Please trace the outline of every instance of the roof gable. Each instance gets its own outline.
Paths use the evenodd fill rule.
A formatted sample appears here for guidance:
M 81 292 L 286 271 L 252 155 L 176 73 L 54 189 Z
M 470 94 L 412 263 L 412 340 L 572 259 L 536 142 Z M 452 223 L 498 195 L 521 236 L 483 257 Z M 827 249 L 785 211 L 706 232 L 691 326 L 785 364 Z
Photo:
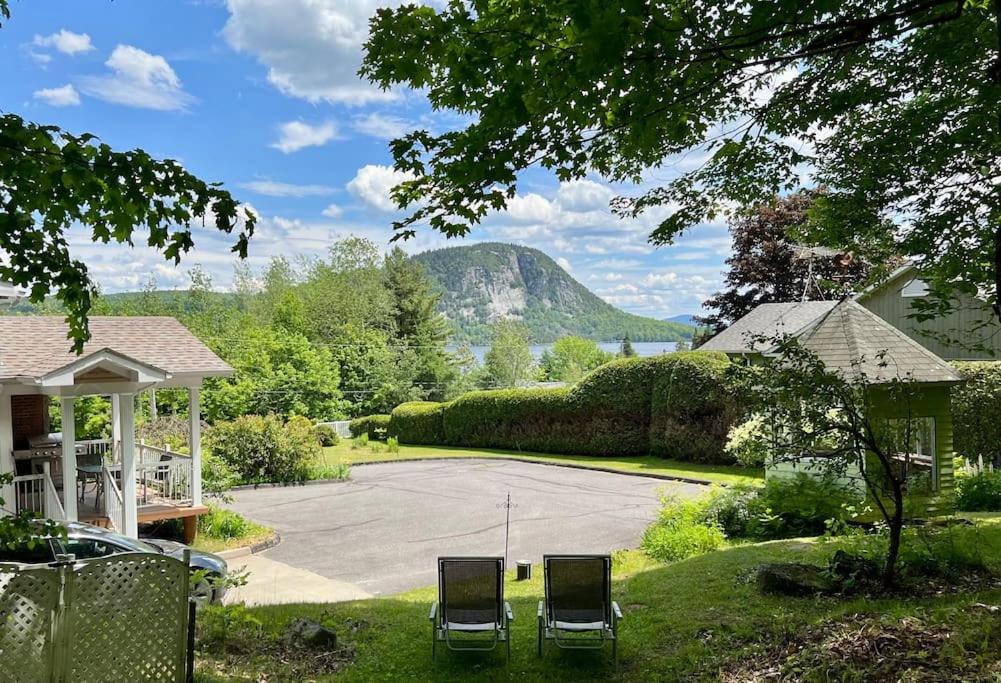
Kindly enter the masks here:
M 751 353 L 764 351 L 770 346 L 770 342 L 753 341 L 757 338 L 771 339 L 784 334 L 794 334 L 810 323 L 831 310 L 838 303 L 835 301 L 804 301 L 800 302 L 776 303 L 761 304 L 704 344 L 698 349 L 717 351 L 728 353 Z
M 168 375 L 197 377 L 227 375 L 232 373 L 232 368 L 199 340 L 176 319 L 169 317 L 142 317 L 94 316 L 89 319 L 91 338 L 79 356 L 71 352 L 67 323 L 59 316 L 0 316 L 0 379 L 38 379 L 101 351 L 106 351 L 156 369 Z
M 958 383 L 963 379 L 951 365 L 852 299 L 846 299 L 840 303 L 797 335 L 801 345 L 815 354 L 830 369 L 851 380 L 865 378 L 868 384 L 886 384 L 897 380 L 930 383 Z M 768 353 L 775 353 L 774 347 Z

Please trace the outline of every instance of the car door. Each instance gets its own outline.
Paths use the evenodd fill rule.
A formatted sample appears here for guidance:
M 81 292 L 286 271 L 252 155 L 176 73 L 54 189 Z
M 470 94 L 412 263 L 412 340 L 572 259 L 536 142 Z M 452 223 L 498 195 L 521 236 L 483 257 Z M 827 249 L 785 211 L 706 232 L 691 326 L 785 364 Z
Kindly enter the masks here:
M 57 540 L 63 554 L 73 554 L 76 560 L 99 558 L 104 557 L 118 553 L 127 552 L 127 549 L 103 538 L 96 538 L 85 536 L 72 536 L 66 539 Z

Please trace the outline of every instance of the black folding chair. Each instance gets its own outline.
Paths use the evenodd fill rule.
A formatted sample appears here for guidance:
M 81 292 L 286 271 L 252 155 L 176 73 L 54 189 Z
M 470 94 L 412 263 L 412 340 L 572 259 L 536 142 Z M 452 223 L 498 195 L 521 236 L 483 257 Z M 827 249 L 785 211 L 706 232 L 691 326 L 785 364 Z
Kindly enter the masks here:
M 439 601 L 432 605 L 429 617 L 433 631 L 432 658 L 436 655 L 437 642 L 441 641 L 452 651 L 492 651 L 502 642 L 506 643 L 508 660 L 510 660 L 510 644 L 509 623 L 514 619 L 510 605 L 504 601 L 504 558 L 452 557 L 440 557 L 438 561 L 439 587 Z
M 607 641 L 611 641 L 613 659 L 617 659 L 618 621 L 623 618 L 618 604 L 611 599 L 611 557 L 607 555 L 547 555 L 543 557 L 545 601 L 540 601 L 538 608 L 538 654 L 542 657 L 544 641 L 551 640 L 562 649 L 601 649 Z

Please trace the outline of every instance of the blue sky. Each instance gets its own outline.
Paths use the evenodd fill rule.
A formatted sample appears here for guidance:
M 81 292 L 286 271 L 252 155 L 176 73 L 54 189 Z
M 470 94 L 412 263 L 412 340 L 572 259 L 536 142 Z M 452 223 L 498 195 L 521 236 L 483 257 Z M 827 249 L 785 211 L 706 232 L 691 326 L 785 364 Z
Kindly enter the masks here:
M 462 122 L 446 112 L 433 113 L 417 92 L 381 92 L 356 77 L 368 17 L 388 0 L 195 0 L 168 2 L 14 0 L 11 20 L 0 29 L 0 50 L 5 67 L 0 86 L 0 109 L 37 121 L 56 124 L 75 132 L 91 132 L 118 149 L 141 147 L 157 157 L 176 159 L 204 179 L 223 182 L 239 199 L 251 205 L 260 218 L 259 232 L 251 244 L 250 265 L 260 270 L 272 256 L 322 255 L 332 240 L 350 234 L 365 236 L 387 249 L 395 212 L 387 193 L 399 178 L 391 168 L 387 140 L 415 126 L 443 130 Z M 544 250 L 601 297 L 631 312 L 658 317 L 697 311 L 701 301 L 719 286 L 730 241 L 724 226 L 701 226 L 670 247 L 654 249 L 645 240 L 662 213 L 623 222 L 609 213 L 608 200 L 616 195 L 638 193 L 640 188 L 614 186 L 595 178 L 562 185 L 541 169 L 528 172 L 507 212 L 492 217 L 465 239 L 448 241 L 427 230 L 403 245 L 408 252 L 485 240 L 520 243 Z M 196 248 L 177 269 L 143 246 L 92 245 L 84 232 L 71 232 L 72 252 L 87 264 L 105 292 L 136 289 L 153 276 L 164 289 L 185 285 L 191 264 L 202 264 L 220 290 L 231 285 L 234 259 L 225 239 L 207 230 L 196 235 Z M 695 160 L 670 160 L 647 174 L 651 185 L 668 180 Z

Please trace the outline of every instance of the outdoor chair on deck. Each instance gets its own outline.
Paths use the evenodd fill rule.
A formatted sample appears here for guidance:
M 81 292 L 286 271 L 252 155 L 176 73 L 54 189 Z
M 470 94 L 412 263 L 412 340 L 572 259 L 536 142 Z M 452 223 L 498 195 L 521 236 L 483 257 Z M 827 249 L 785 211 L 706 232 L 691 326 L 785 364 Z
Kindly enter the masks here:
M 508 661 L 510 657 L 509 623 L 514 620 L 510 605 L 504 601 L 504 558 L 442 557 L 438 559 L 439 601 L 432 605 L 429 617 L 433 631 L 432 659 L 435 657 L 437 644 L 440 640 L 452 651 L 492 651 L 502 642 L 506 644 Z
M 611 641 L 613 659 L 617 659 L 617 626 L 622 617 L 618 604 L 611 599 L 611 557 L 607 555 L 546 555 L 543 559 L 545 600 L 538 604 L 538 654 L 542 657 L 544 641 L 551 640 L 562 649 L 601 649 L 607 641 Z

